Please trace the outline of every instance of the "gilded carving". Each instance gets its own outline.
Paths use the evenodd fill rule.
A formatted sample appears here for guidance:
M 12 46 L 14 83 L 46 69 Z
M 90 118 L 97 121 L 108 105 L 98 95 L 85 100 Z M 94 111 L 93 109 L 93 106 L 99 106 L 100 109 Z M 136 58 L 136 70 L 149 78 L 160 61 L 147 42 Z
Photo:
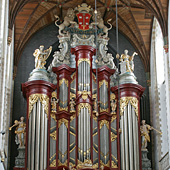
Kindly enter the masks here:
M 105 80 L 101 80 L 103 81 L 99 81 L 99 89 L 103 84 L 104 82 L 107 87 L 108 89 L 108 82 Z
M 58 127 L 59 129 L 61 125 L 63 122 L 68 129 L 68 120 L 67 120 L 63 118 L 59 120 L 58 123 Z
M 122 116 L 125 108 L 128 104 L 130 101 L 131 104 L 135 109 L 136 116 L 138 117 L 138 101 L 136 97 L 122 97 L 120 100 L 120 116 Z
M 105 164 L 103 163 L 101 159 L 100 161 L 100 165 L 103 166 L 110 167 L 110 162 L 109 160 L 107 164 Z
M 91 92 L 89 91 L 83 90 L 85 91 L 78 91 L 78 94 L 82 94 L 82 97 L 85 101 L 87 98 L 89 94 L 90 96 Z
M 111 161 L 111 167 L 114 168 L 118 168 L 117 164 L 113 161 Z
M 101 129 L 104 125 L 105 124 L 108 130 L 109 128 L 109 121 L 108 121 L 104 119 L 105 120 L 101 120 L 99 124 L 100 128 Z
M 57 123 L 56 117 L 57 116 L 53 113 L 51 113 L 51 118 L 53 118 Z
M 87 108 L 89 111 L 90 117 L 91 115 L 91 105 L 88 103 L 80 103 L 78 106 L 78 117 L 79 115 L 79 114 L 82 108 Z
M 115 135 L 112 131 L 111 134 L 111 142 L 115 141 L 117 137 L 117 135 Z
M 49 97 L 45 94 L 33 94 L 29 96 L 29 117 L 30 115 L 32 110 L 34 106 L 34 105 L 38 100 L 38 98 L 44 107 L 44 109 L 48 117 L 48 111 Z
M 104 109 L 100 107 L 100 112 L 108 112 L 108 108 L 106 109 Z
M 86 62 L 91 66 L 90 60 L 87 58 L 80 58 L 78 61 L 78 67 L 80 63 L 84 61 Z
M 64 166 L 62 165 L 67 166 L 67 160 L 63 163 L 62 164 L 60 160 L 58 160 L 58 166 Z
M 59 80 L 59 88 L 63 83 L 64 81 L 67 86 L 68 88 L 68 80 L 67 80 L 64 78 L 63 78 Z
M 71 92 L 70 93 L 70 99 L 75 98 L 76 98 L 76 94 L 75 94 Z
M 59 106 L 59 111 L 68 111 L 68 107 L 64 108 Z
M 56 159 L 54 159 L 50 165 L 50 167 L 56 167 Z
M 110 101 L 113 100 L 117 99 L 116 98 L 115 94 L 113 93 L 111 93 L 110 96 Z
M 51 133 L 50 134 L 50 138 L 51 136 L 53 140 L 56 140 L 56 131 L 55 131 Z
M 54 159 L 50 165 L 50 167 L 56 167 L 56 159 Z M 50 162 L 56 155 L 56 153 L 50 157 Z

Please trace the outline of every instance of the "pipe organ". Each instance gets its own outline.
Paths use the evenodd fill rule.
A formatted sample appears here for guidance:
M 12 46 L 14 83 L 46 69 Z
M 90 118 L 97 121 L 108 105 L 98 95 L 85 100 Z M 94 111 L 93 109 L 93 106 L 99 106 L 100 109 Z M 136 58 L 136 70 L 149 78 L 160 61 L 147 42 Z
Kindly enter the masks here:
M 135 77 L 132 71 L 127 70 L 133 63 L 129 61 L 128 53 L 121 58 L 121 65 L 120 84 L 115 84 L 115 86 L 111 86 L 111 78 L 115 73 L 117 68 L 114 63 L 112 54 L 107 53 L 108 35 L 108 30 L 104 32 L 97 23 L 102 21 L 99 11 L 96 18 L 100 20 L 95 22 L 93 11 L 91 7 L 84 3 L 76 9 L 69 9 L 67 15 L 63 20 L 74 21 L 75 10 L 78 18 L 78 23 L 74 22 L 70 22 L 70 26 L 65 26 L 64 29 L 59 26 L 59 34 L 60 50 L 54 53 L 52 62 L 48 68 L 48 71 L 43 67 L 46 59 L 49 55 L 51 51 L 40 49 L 38 53 L 35 52 L 34 55 L 39 63 L 30 75 L 28 82 L 22 84 L 22 91 L 27 100 L 27 116 L 25 156 L 25 169 L 31 170 L 74 169 L 90 169 L 137 170 L 141 169 L 140 136 L 139 128 L 140 118 L 139 100 L 144 90 L 137 82 Z M 97 37 L 94 36 L 96 31 L 95 24 L 97 28 Z

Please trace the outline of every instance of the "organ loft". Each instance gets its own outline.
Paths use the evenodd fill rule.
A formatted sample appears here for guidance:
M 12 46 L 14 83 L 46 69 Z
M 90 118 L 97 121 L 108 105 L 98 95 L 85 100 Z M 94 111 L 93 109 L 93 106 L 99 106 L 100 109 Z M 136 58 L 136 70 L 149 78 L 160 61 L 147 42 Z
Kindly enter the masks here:
M 145 89 L 137 81 L 134 71 L 135 67 L 133 58 L 138 57 L 138 53 L 128 54 L 128 49 L 124 49 L 124 53 L 119 55 L 115 56 L 108 52 L 108 42 L 111 41 L 108 36 L 108 32 L 112 27 L 110 18 L 107 22 L 109 24 L 105 26 L 100 10 L 94 10 L 84 2 L 75 8 L 69 8 L 63 21 L 59 23 L 60 17 L 56 16 L 55 26 L 58 27 L 59 36 L 58 34 L 59 43 L 58 50 L 52 52 L 52 47 L 45 48 L 42 44 L 33 54 L 35 61 L 35 66 L 29 76 L 28 81 L 22 84 L 22 93 L 27 102 L 27 114 L 24 126 L 19 125 L 20 121 L 16 122 L 17 129 L 15 130 L 16 134 L 20 138 L 18 148 L 19 155 L 15 158 L 15 165 L 14 170 L 41 170 L 68 169 L 73 170 L 77 169 L 132 170 L 141 170 L 145 163 L 151 163 L 147 157 L 147 148 L 145 147 L 141 151 L 140 114 L 140 99 Z M 46 69 L 46 62 L 51 54 L 54 56 L 50 64 Z M 145 162 L 142 161 L 142 155 L 146 156 Z

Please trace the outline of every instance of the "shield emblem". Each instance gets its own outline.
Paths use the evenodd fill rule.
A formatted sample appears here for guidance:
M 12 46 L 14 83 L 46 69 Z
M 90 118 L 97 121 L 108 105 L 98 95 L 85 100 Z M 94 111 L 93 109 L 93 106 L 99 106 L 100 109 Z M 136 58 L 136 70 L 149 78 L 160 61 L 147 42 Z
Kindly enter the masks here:
M 84 30 L 88 30 L 89 28 L 89 24 L 91 15 L 88 13 L 78 13 L 77 16 L 79 25 L 79 29 Z

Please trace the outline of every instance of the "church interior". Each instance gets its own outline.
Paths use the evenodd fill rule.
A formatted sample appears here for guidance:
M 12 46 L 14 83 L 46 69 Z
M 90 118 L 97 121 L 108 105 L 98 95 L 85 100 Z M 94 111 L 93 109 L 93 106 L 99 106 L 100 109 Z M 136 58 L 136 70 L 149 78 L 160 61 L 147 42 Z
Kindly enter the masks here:
M 168 0 L 50 0 L 0 0 L 0 124 L 0 170 L 80 170 L 85 169 L 98 170 L 170 170 L 170 60 L 169 56 L 170 12 L 170 5 Z

